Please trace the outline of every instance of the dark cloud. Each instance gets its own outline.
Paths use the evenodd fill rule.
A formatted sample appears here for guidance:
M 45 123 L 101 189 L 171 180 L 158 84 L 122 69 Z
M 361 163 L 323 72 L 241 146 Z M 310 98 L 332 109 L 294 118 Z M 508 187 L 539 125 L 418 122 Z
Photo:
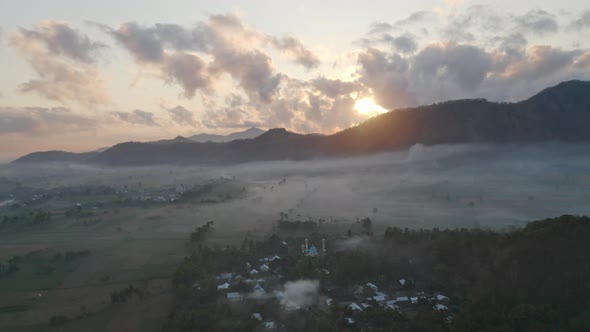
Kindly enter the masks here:
M 195 118 L 194 113 L 182 106 L 179 105 L 175 107 L 167 110 L 172 120 L 179 125 L 183 125 L 190 126 L 194 127 L 198 125 L 198 120 L 197 122 Z
M 418 47 L 418 46 L 415 40 L 410 35 L 406 34 L 407 35 L 403 35 L 391 38 L 391 43 L 395 49 L 399 52 L 404 53 L 413 53 Z
M 312 51 L 305 47 L 303 43 L 298 39 L 292 36 L 286 36 L 281 38 L 272 38 L 272 42 L 276 48 L 287 53 L 293 58 L 295 62 L 303 66 L 308 69 L 316 68 L 320 63 L 319 59 Z
M 385 22 L 374 22 L 370 25 L 368 33 L 366 34 L 379 34 L 388 32 L 394 29 L 393 25 L 389 23 Z
M 191 98 L 198 91 L 209 93 L 213 91 L 212 87 L 221 74 L 227 74 L 233 78 L 249 97 L 255 101 L 269 102 L 273 97 L 280 82 L 281 76 L 272 65 L 272 58 L 261 49 L 265 46 L 270 46 L 285 54 L 298 64 L 308 69 L 316 68 L 320 63 L 319 58 L 298 39 L 292 36 L 276 37 L 267 35 L 244 25 L 237 15 L 230 14 L 209 16 L 207 20 L 199 22 L 191 29 L 172 24 L 157 24 L 150 26 L 141 26 L 134 22 L 124 23 L 117 29 L 94 23 L 110 35 L 132 55 L 138 64 L 158 69 L 163 79 L 180 85 L 184 91 L 184 96 Z M 204 58 L 212 60 L 207 62 Z
M 413 60 L 412 72 L 421 76 L 426 79 L 432 79 L 438 77 L 451 79 L 455 82 L 462 88 L 466 90 L 475 90 L 485 78 L 487 72 L 491 71 L 492 63 L 492 59 L 484 50 L 475 46 L 451 43 L 446 43 L 442 44 L 433 44 L 420 51 Z
M 502 79 L 505 80 L 533 81 L 541 79 L 545 77 L 550 77 L 555 74 L 566 70 L 573 65 L 575 61 L 581 53 L 579 50 L 568 51 L 548 46 L 533 46 L 527 50 L 526 54 L 518 61 L 514 61 L 507 66 L 502 73 Z
M 70 109 L 61 107 L 52 108 L 36 107 L 0 107 L 0 133 L 13 133 L 41 135 L 45 135 L 58 134 L 64 131 L 73 131 L 86 130 L 96 126 L 95 121 L 83 115 L 74 113 Z
M 590 27 L 590 10 L 585 11 L 579 15 L 579 17 L 574 20 L 571 24 L 572 27 L 578 29 L 584 29 Z
M 33 68 L 39 75 L 39 79 L 33 79 L 21 84 L 18 89 L 22 93 L 29 93 L 33 92 L 41 95 L 51 100 L 67 103 L 70 101 L 76 101 L 83 105 L 92 106 L 100 105 L 108 103 L 109 99 L 99 79 L 99 74 L 97 70 L 93 68 L 71 66 L 48 57 L 40 56 L 34 56 L 30 61 Z
M 134 56 L 137 61 L 142 62 L 159 62 L 163 60 L 164 54 L 163 44 L 157 36 L 153 29 L 146 29 L 133 22 L 123 23 L 117 30 L 107 28 L 107 31 L 125 48 Z
M 49 99 L 64 103 L 75 101 L 86 106 L 95 106 L 109 103 L 109 98 L 102 84 L 97 66 L 93 63 L 96 52 L 103 47 L 102 44 L 93 42 L 86 36 L 81 34 L 64 23 L 48 21 L 35 26 L 31 30 L 23 29 L 11 36 L 10 41 L 11 45 L 19 50 L 26 58 L 37 74 L 39 78 L 30 80 L 20 85 L 19 91 L 23 93 L 35 92 Z
M 158 23 L 151 26 L 142 26 L 135 22 L 124 22 L 116 30 L 104 24 L 96 23 L 90 24 L 97 26 L 112 37 L 132 55 L 138 63 L 159 63 L 165 60 L 165 49 L 169 48 L 173 50 L 180 51 L 192 50 L 194 51 L 203 50 L 209 47 L 209 37 L 205 28 L 201 24 L 192 30 L 186 29 L 179 25 Z
M 525 48 L 528 43 L 527 39 L 523 34 L 519 33 L 513 33 L 506 36 L 497 37 L 493 38 L 493 42 L 499 44 L 499 47 L 504 50 L 519 50 Z
M 202 121 L 201 121 L 203 125 L 209 128 L 240 128 L 259 127 L 263 124 L 252 119 L 253 117 L 253 111 L 244 107 L 247 105 L 239 105 L 235 104 L 233 105 L 227 105 L 223 107 L 215 109 L 208 109 L 204 114 Z
M 376 102 L 383 107 L 388 109 L 392 109 L 401 105 L 413 104 L 414 98 L 408 90 L 407 71 L 409 66 L 406 60 L 399 55 L 395 53 L 388 54 L 378 49 L 370 48 L 359 54 L 358 59 L 359 68 L 358 73 L 360 77 L 358 81 L 368 88 L 372 90 Z
M 273 99 L 281 79 L 281 74 L 277 74 L 272 67 L 272 59 L 266 54 L 257 50 L 246 52 L 237 52 L 231 50 L 222 50 L 216 53 L 212 66 L 213 71 L 227 72 L 237 81 L 244 91 L 251 99 L 265 102 L 269 102 Z
M 436 20 L 437 16 L 434 12 L 430 11 L 418 11 L 416 12 L 410 14 L 410 15 L 403 19 L 399 20 L 394 23 L 394 26 L 399 27 L 406 26 L 404 25 L 409 25 L 426 21 L 431 21 Z
M 130 112 L 114 112 L 113 115 L 120 120 L 133 124 L 143 125 L 148 126 L 157 126 L 154 114 L 150 112 L 137 109 Z
M 557 32 L 559 28 L 555 15 L 550 13 L 543 10 L 532 10 L 521 16 L 516 17 L 515 19 L 520 29 L 532 33 L 540 35 Z
M 89 63 L 94 62 L 99 54 L 99 51 L 107 46 L 102 43 L 93 41 L 87 36 L 72 28 L 68 24 L 61 22 L 47 21 L 36 25 L 30 29 L 21 28 L 15 37 L 18 44 L 33 44 L 38 43 L 43 44 L 50 54 L 59 56 L 64 55 L 74 60 Z
M 206 63 L 199 57 L 195 55 L 187 53 L 174 53 L 166 56 L 162 69 L 162 70 L 166 77 L 170 82 L 174 82 L 178 84 L 183 88 L 185 97 L 192 98 L 197 90 L 206 91 L 210 91 L 212 84 L 212 80 L 209 74 Z
M 347 82 L 337 79 L 329 79 L 324 77 L 320 77 L 310 81 L 310 83 L 313 87 L 315 89 L 321 93 L 321 94 L 331 98 L 335 98 L 342 95 L 349 95 L 354 92 L 360 90 L 361 88 L 359 84 L 355 82 Z
M 590 66 L 590 51 L 586 51 L 586 52 L 578 57 L 575 61 L 575 66 L 578 68 L 582 69 L 589 68 Z

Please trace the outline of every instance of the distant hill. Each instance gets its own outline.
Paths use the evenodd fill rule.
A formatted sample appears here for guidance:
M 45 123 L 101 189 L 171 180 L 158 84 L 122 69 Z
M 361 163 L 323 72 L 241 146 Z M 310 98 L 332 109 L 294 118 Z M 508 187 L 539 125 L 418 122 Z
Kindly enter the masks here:
M 209 134 L 203 133 L 191 136 L 188 138 L 196 142 L 227 142 L 238 139 L 249 139 L 254 138 L 264 133 L 265 131 L 261 129 L 253 127 L 248 129 L 244 131 L 237 132 L 226 135 L 221 135 Z
M 163 145 L 179 143 L 192 143 L 193 141 L 192 139 L 186 138 L 182 136 L 177 136 L 176 138 L 167 140 L 159 140 L 154 142 L 150 142 L 150 143 L 157 144 L 163 144 Z
M 359 125 L 332 135 L 304 135 L 290 132 L 284 129 L 272 129 L 252 139 L 235 140 L 222 143 L 208 142 L 200 143 L 183 140 L 166 144 L 129 142 L 118 144 L 98 154 L 84 157 L 85 162 L 119 166 L 134 165 L 213 163 L 233 163 L 268 160 L 301 160 L 325 157 L 362 155 L 407 148 L 419 143 L 425 145 L 467 143 L 525 143 L 554 141 L 575 142 L 590 142 L 590 82 L 568 81 L 542 91 L 529 99 L 515 103 L 499 103 L 478 99 L 454 100 L 421 107 L 396 110 L 374 117 Z
M 33 164 L 42 163 L 63 162 L 78 163 L 82 163 L 86 161 L 90 158 L 102 153 L 98 151 L 82 153 L 76 153 L 54 150 L 56 151 L 49 151 L 37 152 L 31 153 L 19 158 L 12 162 L 14 164 Z

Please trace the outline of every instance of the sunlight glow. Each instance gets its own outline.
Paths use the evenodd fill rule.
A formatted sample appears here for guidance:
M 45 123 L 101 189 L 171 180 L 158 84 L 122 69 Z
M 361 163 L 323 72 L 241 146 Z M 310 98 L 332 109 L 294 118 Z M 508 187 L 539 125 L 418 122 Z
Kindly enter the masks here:
M 366 98 L 364 99 L 356 100 L 354 107 L 355 110 L 361 114 L 371 115 L 375 115 L 380 114 L 387 112 L 387 110 L 382 107 L 378 105 L 370 98 Z

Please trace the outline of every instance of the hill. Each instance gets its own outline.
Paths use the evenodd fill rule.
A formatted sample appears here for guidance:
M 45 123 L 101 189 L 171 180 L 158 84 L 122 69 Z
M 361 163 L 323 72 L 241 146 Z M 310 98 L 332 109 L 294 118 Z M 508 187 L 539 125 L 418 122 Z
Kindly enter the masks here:
M 232 133 L 227 135 L 223 135 L 209 134 L 203 133 L 195 135 L 189 137 L 190 140 L 197 142 L 227 142 L 232 141 L 238 139 L 249 139 L 254 138 L 264 133 L 265 131 L 261 129 L 253 127 L 243 131 L 237 132 Z
M 96 151 L 83 153 L 75 153 L 63 151 L 53 150 L 55 151 L 49 151 L 37 152 L 31 153 L 19 158 L 12 162 L 14 164 L 37 164 L 46 163 L 61 162 L 78 163 L 82 163 L 86 161 L 90 158 L 95 156 L 101 153 L 100 151 Z
M 407 148 L 417 144 L 431 145 L 465 143 L 488 143 L 493 144 L 547 142 L 551 141 L 578 142 L 590 142 L 590 82 L 578 81 L 568 81 L 546 89 L 526 100 L 515 103 L 501 103 L 478 99 L 455 100 L 419 107 L 396 110 L 374 117 L 359 125 L 331 135 L 302 135 L 282 129 L 272 129 L 252 139 L 235 140 L 228 142 L 213 142 L 193 143 L 186 139 L 170 141 L 166 144 L 129 142 L 116 145 L 99 154 L 87 157 L 86 162 L 110 165 L 133 165 L 215 163 L 234 163 L 267 160 L 301 160 L 326 157 L 363 155 Z

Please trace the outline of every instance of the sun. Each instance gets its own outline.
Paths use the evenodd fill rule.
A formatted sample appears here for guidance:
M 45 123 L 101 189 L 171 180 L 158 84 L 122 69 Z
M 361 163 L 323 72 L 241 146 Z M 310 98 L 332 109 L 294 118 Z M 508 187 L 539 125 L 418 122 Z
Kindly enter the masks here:
M 381 114 L 387 112 L 387 110 L 378 105 L 370 98 L 363 98 L 365 99 L 360 99 L 355 102 L 354 108 L 358 113 L 366 115 L 374 115 Z

